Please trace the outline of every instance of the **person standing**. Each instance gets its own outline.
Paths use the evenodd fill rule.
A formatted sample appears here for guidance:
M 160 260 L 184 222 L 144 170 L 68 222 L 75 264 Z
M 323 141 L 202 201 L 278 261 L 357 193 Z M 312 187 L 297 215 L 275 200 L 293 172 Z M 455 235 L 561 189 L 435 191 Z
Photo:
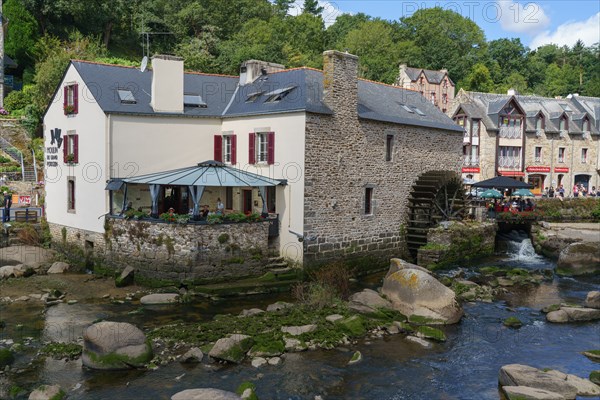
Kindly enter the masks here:
M 4 209 L 3 222 L 9 222 L 10 220 L 10 210 L 12 203 L 12 196 L 6 191 L 4 191 Z
M 216 213 L 220 215 L 223 215 L 224 213 L 224 204 L 222 203 L 220 198 L 218 198 L 217 201 Z

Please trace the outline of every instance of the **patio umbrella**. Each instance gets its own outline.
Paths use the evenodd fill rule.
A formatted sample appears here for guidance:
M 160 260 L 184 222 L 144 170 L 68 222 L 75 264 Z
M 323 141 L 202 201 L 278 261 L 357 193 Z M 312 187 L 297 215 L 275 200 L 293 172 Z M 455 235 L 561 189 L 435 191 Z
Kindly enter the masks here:
M 526 189 L 518 189 L 512 193 L 512 196 L 527 197 L 534 197 L 534 195 L 530 190 Z
M 498 190 L 493 189 L 489 189 L 483 192 L 484 193 L 479 194 L 479 197 L 484 198 L 490 198 L 499 199 L 503 198 L 503 194 L 498 191 Z
M 493 178 L 475 183 L 473 187 L 491 188 L 508 189 L 529 188 L 533 188 L 533 185 L 523 182 L 517 180 L 509 177 L 502 176 L 498 176 Z

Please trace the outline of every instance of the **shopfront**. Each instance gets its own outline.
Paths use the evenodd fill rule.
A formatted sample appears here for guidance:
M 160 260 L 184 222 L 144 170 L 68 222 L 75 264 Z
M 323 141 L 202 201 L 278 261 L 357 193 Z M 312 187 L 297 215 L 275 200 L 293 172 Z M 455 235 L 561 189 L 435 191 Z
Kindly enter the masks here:
M 531 190 L 533 194 L 537 196 L 541 196 L 545 187 L 550 186 L 547 181 L 547 174 L 551 171 L 550 167 L 534 166 L 525 168 L 528 174 L 527 182 L 534 186 Z

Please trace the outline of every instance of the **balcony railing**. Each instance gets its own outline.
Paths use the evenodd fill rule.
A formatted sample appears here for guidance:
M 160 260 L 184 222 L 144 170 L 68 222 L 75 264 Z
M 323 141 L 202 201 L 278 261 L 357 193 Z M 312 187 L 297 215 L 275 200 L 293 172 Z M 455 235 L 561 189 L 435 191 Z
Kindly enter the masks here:
M 479 157 L 477 156 L 465 156 L 463 161 L 463 165 L 466 166 L 478 166 L 479 164 Z
M 506 168 L 521 169 L 521 161 L 520 157 L 516 157 L 500 156 L 498 160 L 499 167 Z
M 501 138 L 516 139 L 520 139 L 521 137 L 522 130 L 520 126 L 501 126 L 499 131 L 499 135 Z

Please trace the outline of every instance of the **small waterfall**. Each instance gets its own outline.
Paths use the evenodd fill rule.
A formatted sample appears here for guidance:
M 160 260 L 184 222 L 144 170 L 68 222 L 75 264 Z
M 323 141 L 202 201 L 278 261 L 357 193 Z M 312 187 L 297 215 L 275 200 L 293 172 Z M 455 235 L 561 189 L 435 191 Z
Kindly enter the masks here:
M 498 251 L 505 253 L 509 261 L 517 261 L 521 264 L 537 264 L 543 261 L 543 257 L 537 254 L 536 253 L 531 240 L 525 231 L 511 231 L 507 233 L 499 234 L 500 243 L 505 244 L 498 246 Z

